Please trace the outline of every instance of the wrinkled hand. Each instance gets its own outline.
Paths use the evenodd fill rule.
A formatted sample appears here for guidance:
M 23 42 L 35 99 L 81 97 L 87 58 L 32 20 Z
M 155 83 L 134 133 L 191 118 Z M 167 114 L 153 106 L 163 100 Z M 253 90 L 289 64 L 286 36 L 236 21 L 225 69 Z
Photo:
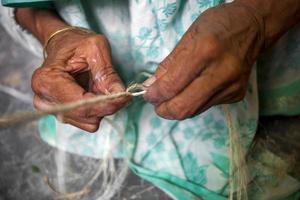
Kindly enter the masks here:
M 38 109 L 43 109 L 48 108 L 56 104 L 60 104 L 90 98 L 96 95 L 121 92 L 125 90 L 121 80 L 113 68 L 111 59 L 110 48 L 107 40 L 104 36 L 88 33 L 78 30 L 73 30 L 59 34 L 52 39 L 49 44 L 47 50 L 48 56 L 41 67 L 34 72 L 32 79 L 32 87 L 35 94 L 34 101 L 34 106 Z M 124 97 L 107 102 L 101 103 L 91 106 L 83 107 L 67 113 L 61 117 L 62 121 L 73 125 L 90 132 L 94 132 L 99 128 L 99 124 L 102 117 L 114 113 L 125 105 L 131 99 Z M 78 77 L 85 77 L 81 74 L 89 75 L 83 85 Z
M 209 9 L 200 16 L 192 25 L 169 56 L 160 64 L 154 76 L 146 81 L 144 84 L 149 87 L 144 97 L 148 101 L 155 105 L 155 109 L 158 115 L 165 118 L 182 120 L 196 115 L 206 110 L 214 105 L 220 104 L 233 103 L 242 100 L 245 95 L 251 68 L 255 61 L 258 54 L 263 46 L 263 23 L 261 18 L 250 8 L 237 3 L 232 3 Z

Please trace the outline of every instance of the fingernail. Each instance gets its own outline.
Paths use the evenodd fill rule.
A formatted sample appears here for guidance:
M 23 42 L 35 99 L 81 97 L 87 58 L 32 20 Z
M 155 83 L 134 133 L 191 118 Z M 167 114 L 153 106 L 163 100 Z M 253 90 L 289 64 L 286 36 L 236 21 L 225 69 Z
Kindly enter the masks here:
M 149 78 L 145 81 L 144 81 L 143 85 L 147 87 L 151 86 L 156 80 L 156 77 L 154 76 L 152 76 Z

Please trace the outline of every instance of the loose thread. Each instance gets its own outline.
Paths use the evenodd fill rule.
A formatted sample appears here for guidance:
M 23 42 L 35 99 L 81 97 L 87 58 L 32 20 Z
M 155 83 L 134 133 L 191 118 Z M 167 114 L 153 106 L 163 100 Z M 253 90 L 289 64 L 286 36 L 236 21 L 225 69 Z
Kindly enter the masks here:
M 232 118 L 231 114 L 229 110 L 228 105 L 224 105 L 223 107 L 225 115 L 226 122 L 228 127 L 229 137 L 229 150 L 230 170 L 230 174 L 229 185 L 230 189 L 229 194 L 229 199 L 232 200 L 234 199 L 234 194 L 236 194 L 236 199 L 239 200 L 247 200 L 248 198 L 247 192 L 248 174 L 248 170 L 246 164 L 245 157 L 245 153 L 243 148 L 240 143 L 238 134 L 237 134 Z
M 145 88 L 142 84 L 138 84 L 136 83 L 131 85 L 130 85 L 125 92 L 116 93 L 107 95 L 102 95 L 83 100 L 81 100 L 74 102 L 63 104 L 59 104 L 47 109 L 34 111 L 25 112 L 17 113 L 10 115 L 1 117 L 0 120 L 0 128 L 5 127 L 16 124 L 17 123 L 26 122 L 30 121 L 35 120 L 46 115 L 53 114 L 51 115 L 61 114 L 76 109 L 80 107 L 92 105 L 98 103 L 107 101 L 115 99 L 122 97 L 134 96 L 138 96 L 144 94 L 145 92 Z
M 104 193 L 95 199 L 102 199 L 104 200 L 111 199 L 115 192 L 121 188 L 124 181 L 127 175 L 128 171 L 128 159 L 124 157 L 122 159 L 124 163 L 120 169 L 116 171 L 115 169 L 113 153 L 117 146 L 122 142 L 124 138 L 124 134 L 121 127 L 112 120 L 108 118 L 104 118 L 105 122 L 109 124 L 116 132 L 118 135 L 118 137 L 111 140 L 111 135 L 110 135 L 104 139 L 103 143 L 109 142 L 109 150 L 101 156 L 99 156 L 103 158 L 99 162 L 99 166 L 94 175 L 90 179 L 80 190 L 72 192 L 62 191 L 52 183 L 50 181 L 49 177 L 45 176 L 45 181 L 49 188 L 58 195 L 53 199 L 60 200 L 64 199 L 65 200 L 69 199 L 71 200 L 80 199 L 84 196 L 92 192 L 93 185 L 100 176 L 102 177 L 102 185 L 101 189 L 96 192 L 100 193 Z
M 130 85 L 125 92 L 122 92 L 113 94 L 97 96 L 92 98 L 69 103 L 65 104 L 60 104 L 47 109 L 35 111 L 26 112 L 18 113 L 12 115 L 4 116 L 0 118 L 0 128 L 22 122 L 31 121 L 39 118 L 46 115 L 51 114 L 61 114 L 81 107 L 90 105 L 115 99 L 122 97 L 137 96 L 142 95 L 146 92 L 146 88 L 141 84 L 134 83 Z M 237 188 L 237 199 L 247 198 L 247 182 L 248 178 L 244 152 L 239 141 L 238 136 L 233 123 L 231 114 L 227 105 L 224 105 L 224 110 L 226 122 L 228 127 L 229 135 L 229 149 L 230 171 L 230 188 L 229 199 L 232 200 L 235 191 Z
M 0 91 L 5 93 L 15 98 L 24 102 L 24 103 L 31 104 L 32 100 L 32 97 L 29 95 L 21 92 L 11 87 L 0 84 Z

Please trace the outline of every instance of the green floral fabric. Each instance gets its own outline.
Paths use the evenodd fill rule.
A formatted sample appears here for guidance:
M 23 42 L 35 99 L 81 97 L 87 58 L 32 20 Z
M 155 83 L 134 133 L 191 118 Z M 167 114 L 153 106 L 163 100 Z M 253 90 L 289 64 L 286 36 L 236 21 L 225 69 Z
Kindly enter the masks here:
M 120 132 L 124 133 L 124 142 L 118 143 L 116 157 L 129 156 L 131 169 L 140 176 L 151 182 L 165 191 L 176 199 L 198 199 L 211 200 L 226 199 L 228 195 L 229 171 L 228 142 L 228 131 L 222 106 L 215 106 L 203 113 L 190 119 L 182 121 L 173 121 L 162 119 L 156 115 L 152 105 L 148 104 L 141 98 L 136 98 L 131 106 L 104 120 L 97 134 L 87 134 L 83 131 L 69 125 L 61 124 L 51 116 L 42 119 L 39 124 L 41 137 L 50 144 L 69 152 L 97 158 L 101 158 L 109 147 L 103 141 L 112 140 L 119 137 Z M 141 82 L 145 79 L 144 72 L 153 73 L 159 64 L 173 49 L 190 25 L 207 9 L 223 2 L 219 0 L 128 0 L 124 1 L 116 0 L 107 1 L 91 0 L 87 1 L 73 0 L 58 0 L 53 2 L 57 11 L 64 20 L 72 25 L 90 28 L 105 35 L 110 42 L 115 67 L 127 85 L 133 81 Z M 288 51 L 296 54 L 284 57 L 277 72 L 271 71 L 283 53 L 278 49 L 278 55 L 271 52 L 263 57 L 258 65 L 260 90 L 265 92 L 270 91 L 279 87 L 277 83 L 285 83 L 284 86 L 288 86 L 292 83 L 298 87 L 299 76 L 295 76 L 299 70 L 297 66 L 300 59 L 297 53 L 300 45 L 296 46 L 287 46 Z M 246 96 L 242 101 L 229 106 L 235 127 L 239 135 L 243 147 L 247 151 L 252 141 L 256 131 L 259 111 L 256 66 L 254 66 L 251 75 Z M 256 181 L 258 188 L 249 189 L 251 199 L 285 199 L 300 189 L 299 182 L 289 176 L 279 179 L 282 187 L 278 187 L 271 191 L 259 189 L 276 182 L 277 177 L 270 175 L 269 170 L 254 160 L 250 165 L 253 166 L 253 174 L 249 184 L 258 179 L 264 181 Z M 285 96 L 297 95 L 297 89 Z M 273 77 L 277 78 L 276 85 L 273 81 Z M 300 36 L 299 32 L 290 34 Z M 278 110 L 271 113 L 283 113 Z M 285 78 L 278 78 L 284 73 Z M 296 107 L 300 102 L 292 104 Z M 287 186 L 292 189 L 286 191 Z M 295 36 L 295 41 L 299 40 Z

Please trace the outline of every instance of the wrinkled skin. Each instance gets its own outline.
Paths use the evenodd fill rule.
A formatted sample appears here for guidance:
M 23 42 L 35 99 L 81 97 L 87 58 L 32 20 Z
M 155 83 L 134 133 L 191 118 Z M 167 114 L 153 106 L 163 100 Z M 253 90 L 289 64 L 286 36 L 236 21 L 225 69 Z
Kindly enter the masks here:
M 52 105 L 70 102 L 89 98 L 101 94 L 107 94 L 121 92 L 125 90 L 124 85 L 112 66 L 110 48 L 107 40 L 104 36 L 93 34 L 78 30 L 72 30 L 57 35 L 51 40 L 47 48 L 48 56 L 41 67 L 34 72 L 32 79 L 32 87 L 35 94 L 34 99 L 34 106 L 38 109 L 43 109 L 51 107 Z M 90 132 L 95 132 L 99 127 L 100 122 L 103 117 L 114 113 L 127 104 L 130 98 L 122 97 L 111 101 L 97 104 L 96 105 L 83 107 L 67 113 L 58 118 L 65 122 Z M 77 78 L 78 74 L 84 74 L 88 74 L 88 83 L 83 86 Z
M 144 83 L 148 88 L 144 99 L 153 104 L 158 115 L 164 118 L 181 120 L 192 117 L 215 105 L 236 102 L 244 99 L 251 69 L 260 51 L 264 46 L 263 24 L 262 20 L 251 8 L 234 3 L 223 5 L 209 9 L 205 12 L 194 22 L 174 49 L 166 59 L 161 62 L 153 77 Z M 50 43 L 47 48 L 48 56 L 44 63 L 34 74 L 32 80 L 32 88 L 35 93 L 34 104 L 36 108 L 42 109 L 55 104 L 74 101 L 91 97 L 97 94 L 105 94 L 124 91 L 124 86 L 112 66 L 109 45 L 104 36 L 87 33 L 78 31 L 70 31 L 57 35 Z M 61 116 L 63 122 L 68 123 L 93 133 L 98 129 L 101 118 L 117 111 L 128 103 L 129 98 L 122 98 L 112 101 L 78 109 Z M 79 81 L 75 79 L 76 75 L 88 71 L 90 75 L 89 86 L 85 89 L 79 85 Z
M 209 9 L 200 16 L 192 25 L 171 53 L 159 66 L 153 77 L 147 80 L 144 84 L 149 87 L 145 95 L 145 99 L 155 105 L 155 109 L 158 115 L 164 118 L 181 120 L 192 117 L 206 110 L 214 105 L 238 102 L 244 98 L 251 69 L 260 51 L 264 47 L 263 24 L 262 20 L 251 8 L 237 4 L 228 4 Z

